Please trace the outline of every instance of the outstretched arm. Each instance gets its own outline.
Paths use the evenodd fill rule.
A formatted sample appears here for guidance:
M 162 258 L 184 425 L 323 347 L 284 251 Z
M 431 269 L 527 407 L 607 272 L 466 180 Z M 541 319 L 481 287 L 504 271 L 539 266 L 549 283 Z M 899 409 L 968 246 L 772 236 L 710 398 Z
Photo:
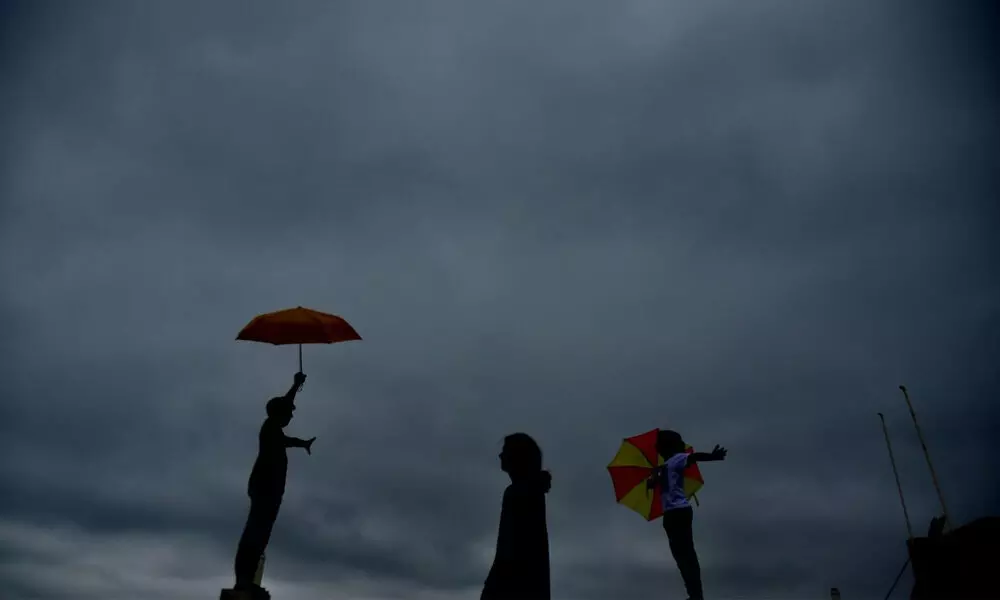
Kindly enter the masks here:
M 311 456 L 311 446 L 316 438 L 314 437 L 308 440 L 303 440 L 296 437 L 284 436 L 284 444 L 285 448 L 298 447 L 305 448 Z
M 711 453 L 696 452 L 688 455 L 687 464 L 689 466 L 701 462 L 708 462 L 725 460 L 728 451 L 717 444 Z

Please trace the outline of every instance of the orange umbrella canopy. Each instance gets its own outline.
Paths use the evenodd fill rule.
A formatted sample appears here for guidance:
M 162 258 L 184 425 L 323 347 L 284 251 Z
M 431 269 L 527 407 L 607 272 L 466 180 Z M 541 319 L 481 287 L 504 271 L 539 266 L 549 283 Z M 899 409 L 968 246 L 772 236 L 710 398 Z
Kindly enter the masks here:
M 251 320 L 239 333 L 236 339 L 282 345 L 299 344 L 300 371 L 301 369 L 301 344 L 328 344 L 362 339 L 350 324 L 341 317 L 299 306 L 295 308 L 287 309 L 259 315 Z
M 655 429 L 645 433 L 624 439 L 618 452 L 607 468 L 611 477 L 617 502 L 635 511 L 649 521 L 662 517 L 661 494 L 659 486 L 651 490 L 647 489 L 646 482 L 656 468 L 664 464 L 663 458 L 659 456 L 656 450 L 656 439 L 660 429 Z M 685 494 L 689 499 L 703 486 L 704 481 L 696 463 L 684 470 L 684 482 Z M 689 445 L 685 448 L 688 454 L 693 453 L 693 448 Z

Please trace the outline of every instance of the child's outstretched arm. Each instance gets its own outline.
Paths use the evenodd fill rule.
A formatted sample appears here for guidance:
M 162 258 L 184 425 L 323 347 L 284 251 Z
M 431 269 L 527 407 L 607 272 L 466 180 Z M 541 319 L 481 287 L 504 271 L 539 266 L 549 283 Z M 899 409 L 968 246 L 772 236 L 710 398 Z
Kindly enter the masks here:
M 725 460 L 728 451 L 717 444 L 711 453 L 695 452 L 689 455 L 687 461 L 687 466 L 700 462 L 708 462 Z
M 316 438 L 314 437 L 308 440 L 303 440 L 299 438 L 287 436 L 284 436 L 284 442 L 285 448 L 296 447 L 301 447 L 306 449 L 307 453 L 311 455 L 311 446 Z

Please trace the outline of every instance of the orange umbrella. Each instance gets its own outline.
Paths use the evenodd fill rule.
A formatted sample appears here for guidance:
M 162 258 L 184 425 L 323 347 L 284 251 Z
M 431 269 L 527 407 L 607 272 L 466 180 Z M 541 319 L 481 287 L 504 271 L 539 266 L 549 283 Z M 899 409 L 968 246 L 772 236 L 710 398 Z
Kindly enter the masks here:
M 302 344 L 328 344 L 362 339 L 349 323 L 341 317 L 298 306 L 298 307 L 259 315 L 253 319 L 241 330 L 236 339 L 282 345 L 299 344 L 299 371 L 302 372 Z
M 624 439 L 618 452 L 607 468 L 610 474 L 614 488 L 617 502 L 633 510 L 650 521 L 662 516 L 661 495 L 659 486 L 650 491 L 645 484 L 656 468 L 665 463 L 656 450 L 656 439 L 660 429 L 655 429 L 645 433 Z M 685 495 L 697 501 L 696 492 L 705 484 L 696 463 L 685 469 L 684 474 Z M 689 445 L 685 449 L 690 454 L 695 450 Z

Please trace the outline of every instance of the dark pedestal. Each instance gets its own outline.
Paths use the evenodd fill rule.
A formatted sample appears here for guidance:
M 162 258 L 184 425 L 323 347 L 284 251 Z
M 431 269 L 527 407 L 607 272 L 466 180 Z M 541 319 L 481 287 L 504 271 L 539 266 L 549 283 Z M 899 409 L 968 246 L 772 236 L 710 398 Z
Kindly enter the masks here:
M 260 588 L 254 592 L 250 591 L 229 589 L 223 589 L 220 594 L 220 600 L 270 600 L 270 594 L 262 588 Z

